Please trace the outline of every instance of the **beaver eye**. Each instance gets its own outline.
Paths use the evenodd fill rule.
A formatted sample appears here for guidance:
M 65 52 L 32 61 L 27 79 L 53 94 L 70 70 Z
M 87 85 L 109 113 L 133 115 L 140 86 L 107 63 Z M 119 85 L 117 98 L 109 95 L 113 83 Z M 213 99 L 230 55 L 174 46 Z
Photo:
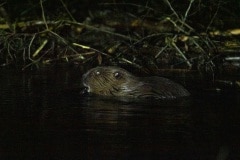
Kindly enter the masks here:
M 117 72 L 116 73 L 115 71 L 114 76 L 116 79 L 120 79 L 122 77 L 121 73 Z
M 100 71 L 96 71 L 96 75 L 100 75 Z

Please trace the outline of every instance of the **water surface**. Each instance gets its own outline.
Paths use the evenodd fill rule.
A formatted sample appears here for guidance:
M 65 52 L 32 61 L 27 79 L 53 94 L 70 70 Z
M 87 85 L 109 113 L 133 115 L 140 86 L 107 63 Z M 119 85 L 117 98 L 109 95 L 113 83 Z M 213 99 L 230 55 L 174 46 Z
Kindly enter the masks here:
M 67 69 L 59 68 L 49 70 L 24 73 L 14 70 L 4 69 L 0 69 L 0 159 L 57 159 L 130 159 L 150 159 L 173 160 L 215 160 L 240 159 L 239 153 L 240 135 L 240 103 L 239 96 L 232 93 L 222 94 L 211 94 L 200 93 L 188 99 L 171 101 L 149 101 L 141 102 L 113 100 L 85 96 L 81 96 L 79 92 L 81 73 L 78 69 Z

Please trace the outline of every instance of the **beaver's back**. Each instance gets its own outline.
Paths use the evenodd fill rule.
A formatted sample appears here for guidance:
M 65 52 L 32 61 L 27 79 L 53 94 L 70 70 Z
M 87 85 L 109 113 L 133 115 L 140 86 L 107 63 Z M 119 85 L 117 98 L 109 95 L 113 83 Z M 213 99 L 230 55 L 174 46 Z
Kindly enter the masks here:
M 148 89 L 148 91 L 150 94 L 151 92 L 153 97 L 162 99 L 165 98 L 170 98 L 185 97 L 190 95 L 190 93 L 181 85 L 169 79 L 161 77 L 153 76 L 155 77 L 147 77 L 141 78 L 141 81 L 146 85 L 141 87 L 147 87 Z

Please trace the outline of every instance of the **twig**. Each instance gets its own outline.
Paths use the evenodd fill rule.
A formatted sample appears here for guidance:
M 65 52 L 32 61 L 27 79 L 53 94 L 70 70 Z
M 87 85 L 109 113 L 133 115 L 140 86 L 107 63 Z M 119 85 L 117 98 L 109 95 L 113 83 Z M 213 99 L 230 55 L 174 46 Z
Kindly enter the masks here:
M 168 5 L 171 10 L 176 17 L 179 22 L 181 23 L 181 26 L 178 26 L 176 22 L 175 22 L 169 17 L 165 18 L 168 20 L 180 31 L 188 35 L 189 35 L 189 32 L 184 31 L 183 26 L 184 26 L 188 27 L 191 31 L 195 30 L 187 24 L 185 23 L 187 22 L 185 22 L 188 16 L 190 10 L 194 1 L 195 0 L 190 0 L 188 7 L 183 18 L 180 18 L 180 17 L 174 9 L 171 4 L 168 0 L 165 0 L 165 1 Z
M 174 41 L 174 38 L 175 40 L 177 36 L 175 36 L 169 41 L 171 42 L 167 44 L 170 45 L 174 47 L 179 54 L 180 56 L 181 54 L 181 56 L 186 62 L 190 69 L 192 66 L 192 65 L 189 60 L 188 60 L 184 54 L 177 46 Z
M 32 56 L 33 58 L 37 56 L 39 53 L 44 47 L 48 42 L 47 38 L 46 40 L 44 40 L 41 46 L 36 50 Z
M 179 15 L 178 15 L 174 9 L 171 4 L 168 0 L 165 0 L 165 1 L 168 5 L 173 13 L 177 18 L 178 19 L 180 19 Z
M 80 47 L 84 49 L 89 49 L 97 52 L 103 54 L 101 55 L 109 56 L 109 57 L 111 56 L 107 54 L 96 49 L 92 48 L 88 46 L 83 45 L 75 43 L 71 43 L 75 46 L 76 46 Z
M 48 24 L 47 24 L 44 11 L 43 4 L 42 5 L 42 0 L 40 0 L 40 4 L 42 13 L 42 17 L 45 24 L 46 29 L 49 30 Z
M 8 53 L 11 58 L 12 60 L 13 58 L 13 57 L 10 51 L 10 44 L 7 44 L 7 47 Z
M 111 32 L 106 30 L 100 29 L 89 25 L 85 25 L 87 24 L 77 22 L 65 21 L 66 23 L 75 25 L 82 26 L 88 29 L 97 31 L 102 32 L 116 36 L 120 37 L 124 39 L 126 39 L 130 41 L 138 41 L 138 39 L 132 38 L 128 36 L 123 35 L 118 33 Z
M 155 34 L 148 35 L 139 40 L 132 45 L 136 45 L 140 43 L 145 40 L 149 39 L 150 38 L 161 36 L 163 35 L 166 36 L 172 35 L 172 33 L 155 33 L 157 34 L 153 33 Z
M 155 58 L 159 58 L 158 57 L 168 46 L 167 45 L 163 47 L 162 48 L 155 56 Z
M 36 36 L 36 33 L 35 33 L 32 38 L 29 44 L 28 49 L 28 59 L 32 61 L 34 61 L 31 57 L 31 47 Z
M 192 4 L 194 1 L 195 0 L 190 0 L 189 5 L 186 11 L 182 21 L 185 22 L 187 18 L 189 12 L 191 8 Z
M 149 10 L 154 11 L 154 9 L 146 6 L 139 5 L 132 3 L 103 3 L 99 5 L 126 5 L 133 6 L 139 8 L 145 8 Z
M 72 48 L 66 40 L 56 33 L 50 30 L 48 32 L 55 36 L 63 43 L 69 47 L 74 53 L 78 54 L 78 52 L 73 48 Z M 81 59 L 85 59 L 82 55 L 81 57 L 80 55 Z
M 3 5 L 7 2 L 5 2 L 1 4 L 0 7 L 0 15 L 5 19 L 6 23 L 11 31 L 15 31 L 14 30 L 13 24 L 12 24 L 8 14 L 7 13 L 5 9 L 5 8 L 2 7 L 2 5 Z
M 72 20 L 76 22 L 76 21 L 68 9 L 65 3 L 61 0 L 60 0 L 63 6 L 68 14 L 71 18 Z
M 170 21 L 178 30 L 179 31 L 180 31 L 188 35 L 189 35 L 189 33 L 185 31 L 185 30 L 181 28 L 183 25 L 181 27 L 177 25 L 177 23 L 173 21 L 170 17 L 167 17 L 166 20 Z
M 121 60 L 136 67 L 138 68 L 142 68 L 140 65 L 133 62 L 127 59 L 123 58 L 121 58 Z
M 206 31 L 206 33 L 209 29 L 214 20 L 217 15 L 218 12 L 220 8 L 220 0 L 218 3 L 217 9 L 212 18 L 211 19 L 211 20 L 208 25 Z
M 33 61 L 27 65 L 22 68 L 22 70 L 24 70 L 30 66 L 34 64 L 36 64 L 38 66 L 37 64 L 42 58 L 43 57 L 48 53 L 50 49 L 43 54 L 37 59 Z

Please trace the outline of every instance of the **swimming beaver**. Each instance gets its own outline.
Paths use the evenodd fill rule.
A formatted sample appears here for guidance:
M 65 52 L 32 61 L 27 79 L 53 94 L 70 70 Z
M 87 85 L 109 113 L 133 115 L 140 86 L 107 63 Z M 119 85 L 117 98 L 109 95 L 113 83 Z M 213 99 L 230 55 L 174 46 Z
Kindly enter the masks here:
M 87 87 L 87 92 L 99 95 L 106 96 L 114 96 L 118 97 L 119 96 L 125 97 L 140 98 L 146 98 L 167 99 L 171 99 L 179 97 L 189 96 L 190 94 L 184 87 L 166 78 L 158 77 L 157 76 L 151 77 L 137 77 L 133 75 L 124 69 L 118 67 L 110 66 L 106 66 L 104 67 L 98 67 L 91 69 L 83 75 L 82 81 L 84 86 Z

